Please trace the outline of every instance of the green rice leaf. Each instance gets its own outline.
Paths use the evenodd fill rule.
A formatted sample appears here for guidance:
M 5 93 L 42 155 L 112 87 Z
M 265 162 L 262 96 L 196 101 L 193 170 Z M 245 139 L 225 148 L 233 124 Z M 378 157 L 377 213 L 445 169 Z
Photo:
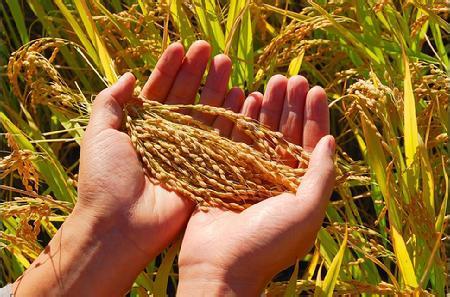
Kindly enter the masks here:
M 201 28 L 207 40 L 212 43 L 213 49 L 213 54 L 215 55 L 219 53 L 224 51 L 225 47 L 225 40 L 223 31 L 220 22 L 220 15 L 218 15 L 218 8 L 214 0 L 193 0 L 194 8 Z
M 232 56 L 238 56 L 233 62 L 234 73 L 232 76 L 232 86 L 239 86 L 243 87 L 246 81 L 248 85 L 252 85 L 254 75 L 253 68 L 253 43 L 252 26 L 249 8 L 249 1 L 242 1 L 232 0 L 230 3 L 226 27 L 226 38 L 225 53 L 230 52 Z M 231 47 L 233 51 L 229 51 Z
M 189 19 L 183 9 L 183 0 L 170 0 L 170 13 L 175 25 L 180 33 L 181 40 L 184 46 L 186 47 L 193 43 L 196 39 L 193 27 Z
M 20 2 L 16 0 L 5 0 L 8 5 L 12 15 L 22 42 L 22 44 L 25 44 L 29 42 L 28 30 L 27 29 L 25 23 L 25 19 L 21 8 L 19 4 Z

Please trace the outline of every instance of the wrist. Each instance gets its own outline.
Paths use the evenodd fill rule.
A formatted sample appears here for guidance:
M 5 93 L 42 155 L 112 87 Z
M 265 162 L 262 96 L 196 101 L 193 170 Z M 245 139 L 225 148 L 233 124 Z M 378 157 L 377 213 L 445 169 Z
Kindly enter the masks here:
M 177 296 L 183 297 L 184 296 L 260 296 L 264 288 L 260 288 L 247 284 L 230 281 L 220 280 L 215 280 L 204 278 L 205 279 L 187 280 L 180 280 L 177 290 Z
M 73 295 L 122 295 L 127 292 L 136 276 L 145 266 L 150 259 L 141 251 L 135 249 L 132 244 L 126 241 L 121 231 L 113 228 L 101 230 L 87 217 L 76 210 L 69 216 L 45 249 L 15 284 L 13 290 L 17 296 Z
M 202 267 L 189 268 L 180 266 L 179 275 L 179 282 L 176 295 L 181 296 L 258 296 L 262 293 L 267 282 L 260 277 L 260 275 L 252 275 L 248 274 L 244 275 L 234 274 L 229 270 L 206 267 L 210 265 L 202 265 Z

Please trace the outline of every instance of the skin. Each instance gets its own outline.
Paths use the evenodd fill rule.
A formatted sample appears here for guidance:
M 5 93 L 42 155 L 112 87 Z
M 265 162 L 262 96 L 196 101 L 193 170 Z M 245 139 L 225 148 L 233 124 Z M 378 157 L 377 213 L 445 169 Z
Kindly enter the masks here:
M 178 295 L 239 295 L 258 294 L 273 275 L 307 253 L 314 241 L 321 224 L 334 181 L 334 139 L 329 134 L 328 108 L 325 92 L 319 86 L 310 89 L 305 78 L 297 76 L 288 79 L 278 74 L 270 80 L 265 95 L 255 92 L 245 98 L 243 91 L 238 88 L 227 89 L 231 68 L 231 61 L 226 55 L 218 55 L 212 59 L 200 98 L 201 103 L 216 106 L 223 106 L 258 120 L 274 129 L 281 131 L 292 141 L 314 151 L 306 174 L 296 194 L 284 194 L 266 200 L 239 213 L 217 209 L 202 212 L 196 209 L 193 203 L 152 183 L 145 176 L 129 137 L 119 130 L 123 117 L 123 105 L 131 101 L 135 78 L 130 74 L 123 75 L 117 83 L 101 92 L 95 99 L 91 116 L 81 147 L 78 200 L 74 210 L 43 252 L 14 284 L 13 290 L 17 296 L 53 296 L 58 295 L 91 296 L 119 296 L 125 294 L 140 271 L 157 255 L 185 230 L 179 260 L 180 278 Z M 164 52 L 141 92 L 147 98 L 168 104 L 193 103 L 210 57 L 211 47 L 204 41 L 196 41 L 185 54 L 182 44 L 174 43 Z M 194 117 L 220 130 L 221 134 L 237 141 L 250 142 L 228 119 L 193 113 Z M 281 152 L 289 166 L 302 166 L 286 153 Z

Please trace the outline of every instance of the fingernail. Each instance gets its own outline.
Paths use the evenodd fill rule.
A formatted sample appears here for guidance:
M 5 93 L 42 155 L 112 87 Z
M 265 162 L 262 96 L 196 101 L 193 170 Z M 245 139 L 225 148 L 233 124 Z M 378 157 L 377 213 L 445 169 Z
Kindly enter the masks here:
M 116 80 L 116 84 L 119 84 L 124 82 L 126 78 L 126 73 L 120 76 L 119 77 L 117 81 Z
M 330 154 L 330 155 L 334 155 L 335 154 L 336 144 L 334 137 L 331 135 L 326 136 L 327 138 L 327 147 Z
M 315 121 L 320 121 L 324 114 L 328 112 L 328 106 L 326 96 L 322 88 L 318 86 L 314 86 L 314 87 L 310 89 L 307 95 L 307 98 L 305 106 L 305 115 L 307 119 Z
M 134 77 L 135 77 L 131 72 L 127 72 L 125 73 L 119 77 L 118 81 L 116 82 L 122 82 L 126 80 L 129 75 L 130 77 L 130 75 Z

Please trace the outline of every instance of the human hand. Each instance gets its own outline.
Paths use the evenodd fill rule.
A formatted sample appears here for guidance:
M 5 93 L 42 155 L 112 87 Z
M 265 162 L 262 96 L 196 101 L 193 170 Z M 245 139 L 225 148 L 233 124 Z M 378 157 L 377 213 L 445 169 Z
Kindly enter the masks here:
M 232 295 L 255 296 L 261 292 L 268 281 L 278 272 L 306 254 L 313 244 L 317 233 L 322 223 L 326 207 L 333 188 L 335 176 L 333 162 L 335 146 L 333 137 L 326 136 L 329 132 L 329 114 L 326 95 L 322 88 L 315 87 L 308 91 L 309 86 L 305 78 L 298 76 L 288 79 L 278 74 L 269 81 L 265 95 L 253 93 L 244 102 L 242 112 L 248 116 L 257 119 L 274 130 L 280 130 L 291 142 L 301 145 L 308 151 L 313 151 L 307 172 L 296 194 L 286 193 L 270 198 L 248 208 L 240 213 L 214 208 L 207 212 L 195 210 L 190 219 L 182 243 L 179 259 L 180 279 L 178 289 L 178 295 Z M 228 129 L 224 134 L 236 140 L 249 142 L 237 129 Z M 292 156 L 284 154 L 285 162 L 292 166 L 299 166 Z
M 185 225 L 194 207 L 193 203 L 153 183 L 145 176 L 129 136 L 119 130 L 122 123 L 124 105 L 131 101 L 135 82 L 133 75 L 125 74 L 113 86 L 102 91 L 95 99 L 90 120 L 82 141 L 78 189 L 78 200 L 74 210 L 45 250 L 15 285 L 16 295 L 98 295 L 116 296 L 126 293 L 139 272 L 178 235 Z M 171 44 L 161 58 L 142 90 L 142 96 L 170 104 L 193 103 L 210 56 L 211 48 L 205 41 L 198 41 L 193 44 L 185 55 L 183 47 L 180 43 Z M 227 95 L 227 86 L 232 62 L 223 54 L 213 59 L 201 97 L 202 102 L 222 104 L 223 101 L 243 100 L 244 96 L 241 90 L 232 89 Z

